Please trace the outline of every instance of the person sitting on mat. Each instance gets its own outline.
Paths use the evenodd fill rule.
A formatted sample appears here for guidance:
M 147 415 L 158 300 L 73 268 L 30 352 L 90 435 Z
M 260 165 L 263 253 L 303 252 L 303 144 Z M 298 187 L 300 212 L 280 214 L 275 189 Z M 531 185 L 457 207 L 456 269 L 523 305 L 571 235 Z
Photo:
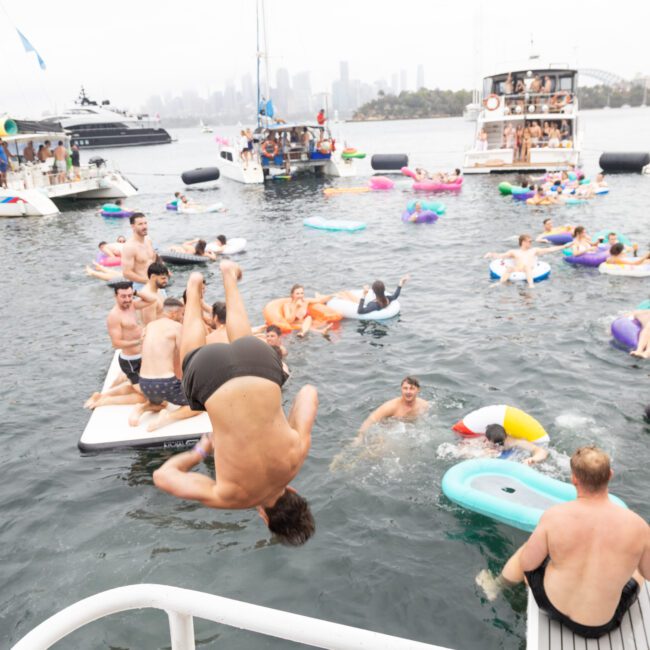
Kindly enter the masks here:
M 207 242 L 202 239 L 196 238 L 185 242 L 181 245 L 173 245 L 169 247 L 170 251 L 205 257 L 206 257 L 213 261 L 216 261 L 216 255 L 210 251 L 206 251 Z
M 617 628 L 630 607 L 636 600 L 642 580 L 650 578 L 650 529 L 643 519 L 631 511 L 612 502 L 608 495 L 608 483 L 613 475 L 608 455 L 596 446 L 586 446 L 576 450 L 571 459 L 571 480 L 577 491 L 577 499 L 547 508 L 529 539 L 506 563 L 500 575 L 496 578 L 487 570 L 481 570 L 475 581 L 484 591 L 490 602 L 496 598 L 501 588 L 510 587 L 525 581 L 530 588 L 539 608 L 577 634 L 587 638 L 597 638 Z
M 287 418 L 283 410 L 281 387 L 285 380 L 279 355 L 264 342 L 254 337 L 238 285 L 242 276 L 240 267 L 229 259 L 220 263 L 227 308 L 226 326 L 230 343 L 207 344 L 201 305 L 202 274 L 194 272 L 188 280 L 186 306 L 181 338 L 181 357 L 183 361 L 183 388 L 192 409 L 208 411 L 213 432 L 211 436 L 204 435 L 194 449 L 173 456 L 154 472 L 153 481 L 158 488 L 180 498 L 198 501 L 209 507 L 221 509 L 245 509 L 255 507 L 272 532 L 285 544 L 302 545 L 314 534 L 315 523 L 307 501 L 288 485 L 298 474 L 309 451 L 312 430 L 318 407 L 318 395 L 315 387 L 307 385 L 300 389 Z M 215 479 L 190 470 L 206 458 L 214 458 Z

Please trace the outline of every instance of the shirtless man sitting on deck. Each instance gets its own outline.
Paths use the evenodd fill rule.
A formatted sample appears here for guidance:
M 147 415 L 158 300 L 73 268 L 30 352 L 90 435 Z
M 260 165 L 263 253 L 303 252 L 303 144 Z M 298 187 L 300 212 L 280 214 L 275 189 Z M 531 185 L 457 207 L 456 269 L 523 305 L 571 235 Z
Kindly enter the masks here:
M 102 406 L 121 404 L 134 404 L 145 401 L 139 388 L 139 375 L 141 360 L 143 330 L 136 317 L 136 310 L 141 310 L 151 305 L 145 296 L 134 301 L 135 293 L 130 282 L 126 281 L 114 284 L 115 304 L 107 318 L 107 328 L 113 347 L 120 350 L 119 365 L 128 380 L 120 383 L 104 393 L 95 392 L 85 403 L 84 407 L 92 409 Z
M 570 246 L 570 244 L 541 248 L 532 246 L 532 236 L 525 234 L 519 235 L 519 249 L 512 249 L 502 254 L 490 252 L 485 254 L 485 259 L 512 259 L 515 263 L 510 267 L 505 269 L 499 281 L 499 285 L 506 283 L 510 277 L 514 272 L 525 272 L 527 283 L 530 288 L 534 287 L 533 275 L 533 271 L 537 261 L 537 257 L 557 251 Z
M 148 425 L 147 430 L 152 431 L 177 421 L 198 415 L 200 411 L 191 411 L 180 381 L 180 354 L 181 326 L 184 308 L 183 302 L 175 298 L 164 299 L 162 317 L 148 324 L 142 345 L 142 362 L 140 372 L 140 388 L 147 402 L 137 405 L 129 417 L 129 425 L 137 426 L 142 415 L 148 411 L 160 412 L 156 419 Z M 181 407 L 171 412 L 165 408 L 170 403 Z
M 591 446 L 579 448 L 571 458 L 572 482 L 577 490 L 577 500 L 550 507 L 543 515 L 527 542 L 509 559 L 499 576 L 495 578 L 485 569 L 476 578 L 477 584 L 483 588 L 489 600 L 494 600 L 502 587 L 509 587 L 526 580 L 539 607 L 552 618 L 561 622 L 578 635 L 588 638 L 597 638 L 619 626 L 624 615 L 635 601 L 643 578 L 650 579 L 650 528 L 641 517 L 611 502 L 608 496 L 608 483 L 612 476 L 609 457 L 601 449 Z
M 230 344 L 206 344 L 206 334 L 201 311 L 202 274 L 193 272 L 188 281 L 186 307 L 181 340 L 181 357 L 183 361 L 183 387 L 192 409 L 207 410 L 213 429 L 212 437 L 204 436 L 192 450 L 172 456 L 152 476 L 157 487 L 180 498 L 199 501 L 207 506 L 220 509 L 245 509 L 255 507 L 262 518 L 283 543 L 298 545 L 305 543 L 314 533 L 315 524 L 307 502 L 288 485 L 297 475 L 310 449 L 311 433 L 318 406 L 317 390 L 307 384 L 298 393 L 287 419 L 283 411 L 281 386 L 285 379 L 279 357 L 272 348 L 252 335 L 251 327 L 238 287 L 241 271 L 237 263 L 227 260 L 221 263 L 227 313 L 226 325 Z M 189 471 L 207 457 L 214 457 L 216 479 Z

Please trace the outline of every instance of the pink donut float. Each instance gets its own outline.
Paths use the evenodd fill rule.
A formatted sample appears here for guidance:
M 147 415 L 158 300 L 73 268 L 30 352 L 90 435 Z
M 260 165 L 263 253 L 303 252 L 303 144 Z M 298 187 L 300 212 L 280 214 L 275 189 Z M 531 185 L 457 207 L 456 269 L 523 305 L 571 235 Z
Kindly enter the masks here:
M 413 189 L 417 191 L 427 191 L 431 192 L 446 191 L 460 191 L 462 187 L 463 179 L 464 178 L 460 177 L 452 183 L 441 183 L 430 180 L 415 182 L 413 185 Z
M 394 182 L 390 179 L 386 177 L 382 176 L 372 176 L 369 181 L 369 185 L 372 190 L 388 190 L 394 188 Z
M 96 258 L 97 263 L 101 264 L 102 266 L 109 267 L 121 266 L 121 258 L 114 258 L 99 254 Z

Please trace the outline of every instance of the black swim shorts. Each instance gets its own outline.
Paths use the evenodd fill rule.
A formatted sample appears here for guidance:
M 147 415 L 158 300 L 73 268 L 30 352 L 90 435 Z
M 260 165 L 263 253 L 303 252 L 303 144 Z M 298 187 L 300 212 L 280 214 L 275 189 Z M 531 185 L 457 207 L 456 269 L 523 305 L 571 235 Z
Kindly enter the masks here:
M 598 638 L 619 627 L 625 614 L 637 599 L 639 592 L 639 584 L 632 578 L 624 585 L 619 603 L 611 620 L 601 626 L 587 626 L 575 622 L 555 608 L 546 594 L 544 587 L 544 577 L 546 568 L 550 560 L 549 556 L 536 570 L 525 572 L 526 579 L 538 606 L 541 610 L 547 613 L 550 618 L 558 621 L 580 636 L 587 638 Z
M 236 340 L 231 344 L 218 343 L 208 344 L 189 353 L 183 360 L 183 376 L 182 385 L 192 410 L 205 410 L 205 402 L 224 384 L 231 379 L 243 376 L 253 376 L 267 379 L 282 386 L 288 377 L 283 370 L 281 361 L 275 350 L 265 342 L 253 336 L 248 336 Z
M 181 406 L 188 405 L 188 401 L 183 391 L 181 381 L 175 377 L 153 379 L 140 377 L 139 385 L 145 397 L 153 404 L 159 405 L 165 402 Z
M 140 379 L 139 374 L 142 360 L 140 355 L 129 356 L 129 358 L 123 358 L 121 354 L 118 357 L 119 366 L 127 377 L 131 384 L 135 385 L 139 383 Z

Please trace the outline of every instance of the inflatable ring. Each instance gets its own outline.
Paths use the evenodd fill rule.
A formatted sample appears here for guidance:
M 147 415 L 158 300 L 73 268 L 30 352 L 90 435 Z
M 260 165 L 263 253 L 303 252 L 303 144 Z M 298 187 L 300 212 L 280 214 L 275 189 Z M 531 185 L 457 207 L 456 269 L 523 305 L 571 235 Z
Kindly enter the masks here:
M 439 217 L 438 213 L 434 211 L 428 210 L 423 210 L 418 213 L 410 212 L 407 210 L 402 213 L 401 220 L 405 223 L 434 223 Z
M 568 248 L 569 254 L 565 254 L 563 258 L 565 262 L 575 265 L 579 265 L 597 267 L 606 261 L 609 256 L 609 246 L 603 246 L 593 252 L 587 252 L 576 256 L 571 254 Z
M 486 427 L 491 424 L 500 424 L 509 436 L 535 443 L 547 442 L 550 438 L 542 425 L 534 418 L 518 408 L 501 404 L 503 405 L 491 405 L 473 411 L 466 415 L 452 426 L 452 430 L 465 437 L 476 437 L 485 434 Z
M 206 264 L 210 261 L 210 258 L 196 255 L 171 251 L 165 251 L 160 254 L 160 258 L 166 263 L 176 265 L 183 265 Z
M 344 318 L 363 320 L 383 320 L 391 318 L 399 314 L 400 310 L 400 306 L 398 300 L 393 300 L 386 308 L 365 314 L 357 314 L 358 302 L 353 302 L 349 300 L 340 298 L 335 296 L 327 304 L 328 307 L 334 310 Z M 366 302 L 376 299 L 374 293 L 370 290 L 366 297 Z M 364 293 L 360 290 L 352 290 L 351 293 L 361 298 Z
M 132 216 L 135 212 L 123 210 L 115 211 L 106 211 L 102 209 L 101 212 L 101 216 L 107 218 L 128 218 Z
M 96 258 L 96 262 L 101 265 L 107 267 L 112 267 L 121 266 L 121 257 L 109 257 L 100 253 Z
M 268 158 L 273 158 L 278 155 L 279 150 L 278 146 L 276 142 L 272 140 L 265 140 L 261 146 L 261 151 L 264 156 Z
M 513 259 L 507 259 L 499 258 L 491 262 L 489 266 L 490 276 L 491 279 L 500 279 L 507 268 L 514 264 Z M 550 266 L 545 262 L 538 260 L 533 270 L 533 282 L 539 282 L 548 278 L 551 271 Z M 526 274 L 522 271 L 516 271 L 510 274 L 509 280 L 510 282 L 526 281 Z
M 492 111 L 496 110 L 500 105 L 500 99 L 498 95 L 494 94 L 490 94 L 483 102 L 483 104 L 487 110 Z
M 650 263 L 646 263 L 637 265 L 611 263 L 603 262 L 598 268 L 600 273 L 618 276 L 629 277 L 650 277 Z
M 274 325 L 280 328 L 283 334 L 302 329 L 302 324 L 291 324 L 287 322 L 283 312 L 283 307 L 291 302 L 291 298 L 278 298 L 267 303 L 263 310 L 264 319 L 267 325 Z M 315 321 L 324 322 L 335 322 L 339 321 L 343 318 L 339 313 L 323 304 L 317 303 L 308 304 L 307 312 Z

